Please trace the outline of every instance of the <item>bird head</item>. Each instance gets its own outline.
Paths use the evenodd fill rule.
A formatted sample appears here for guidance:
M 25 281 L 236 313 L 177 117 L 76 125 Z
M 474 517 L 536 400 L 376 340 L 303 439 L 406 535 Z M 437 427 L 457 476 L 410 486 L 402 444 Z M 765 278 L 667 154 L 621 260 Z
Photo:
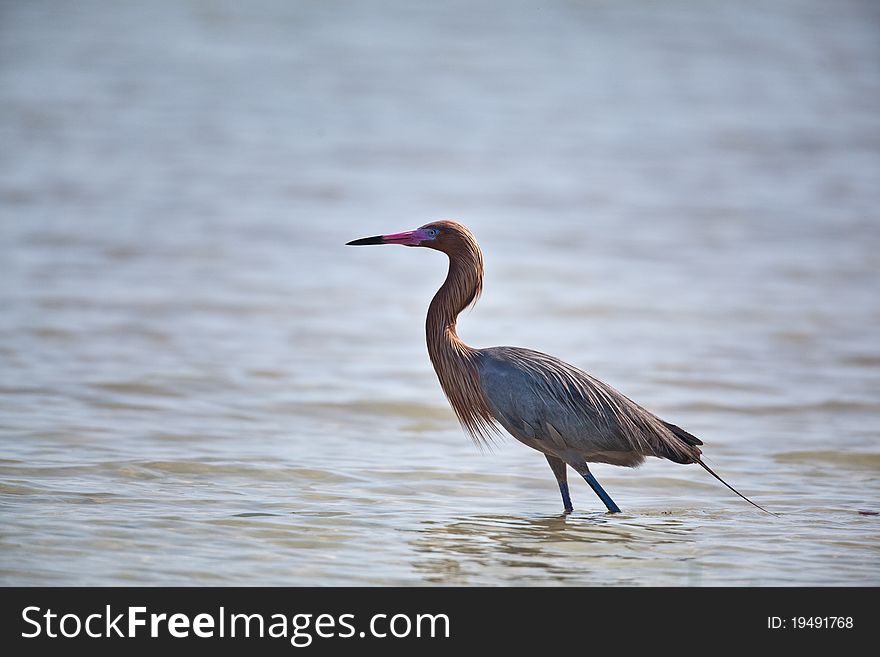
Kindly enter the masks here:
M 374 236 L 350 241 L 346 245 L 354 246 L 392 244 L 426 247 L 449 253 L 453 252 L 464 244 L 475 243 L 473 236 L 465 226 L 453 221 L 444 220 L 428 223 L 414 230 L 398 233 Z

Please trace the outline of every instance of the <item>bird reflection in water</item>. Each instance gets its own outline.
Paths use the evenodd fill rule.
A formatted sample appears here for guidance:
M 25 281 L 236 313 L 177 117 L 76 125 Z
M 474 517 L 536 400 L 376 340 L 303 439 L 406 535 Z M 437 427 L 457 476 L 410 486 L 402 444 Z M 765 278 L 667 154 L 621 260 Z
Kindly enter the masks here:
M 640 515 L 638 519 L 597 513 L 586 515 L 519 516 L 501 515 L 482 515 L 457 518 L 447 522 L 424 521 L 411 545 L 422 557 L 412 565 L 427 581 L 449 585 L 467 585 L 474 578 L 484 582 L 495 569 L 500 583 L 600 583 L 612 581 L 616 584 L 637 583 L 640 576 L 639 561 L 644 561 L 645 552 L 655 555 L 649 566 L 656 568 L 658 558 L 676 562 L 684 578 L 692 579 L 693 567 L 679 562 L 694 560 L 697 550 L 692 539 L 693 525 L 689 521 L 670 516 L 659 517 Z

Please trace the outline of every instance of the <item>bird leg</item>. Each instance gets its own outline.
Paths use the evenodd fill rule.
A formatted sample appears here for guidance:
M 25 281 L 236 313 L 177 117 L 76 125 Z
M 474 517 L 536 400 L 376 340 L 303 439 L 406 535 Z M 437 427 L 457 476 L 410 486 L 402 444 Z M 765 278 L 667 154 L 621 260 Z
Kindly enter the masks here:
M 547 460 L 557 480 L 564 504 L 565 513 L 569 513 L 573 511 L 567 480 L 567 475 L 566 464 L 563 460 L 549 454 L 545 454 Z
M 602 487 L 589 470 L 589 469 L 585 462 L 584 464 L 576 469 L 582 476 L 605 505 L 610 513 L 619 513 L 620 509 L 614 502 Z

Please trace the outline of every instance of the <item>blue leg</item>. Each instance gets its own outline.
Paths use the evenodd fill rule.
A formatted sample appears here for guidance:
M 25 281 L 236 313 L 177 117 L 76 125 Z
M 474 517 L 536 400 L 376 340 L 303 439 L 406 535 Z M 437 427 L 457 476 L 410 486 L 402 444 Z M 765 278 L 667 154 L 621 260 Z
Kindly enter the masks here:
M 567 482 L 560 482 L 559 485 L 560 490 L 563 500 L 564 505 L 564 509 L 566 513 L 571 513 L 573 510 L 573 508 L 570 496 Z
M 566 463 L 558 457 L 548 454 L 544 454 L 557 480 L 564 504 L 565 513 L 569 513 L 573 511 L 567 480 L 567 476 Z
M 614 502 L 591 473 L 588 472 L 582 475 L 586 481 L 606 506 L 610 513 L 619 513 L 620 509 Z

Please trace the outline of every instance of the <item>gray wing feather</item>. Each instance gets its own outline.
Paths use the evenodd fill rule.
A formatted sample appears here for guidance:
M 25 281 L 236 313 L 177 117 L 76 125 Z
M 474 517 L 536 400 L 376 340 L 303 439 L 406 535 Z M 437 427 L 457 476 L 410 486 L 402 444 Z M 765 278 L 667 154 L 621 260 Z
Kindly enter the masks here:
M 690 463 L 699 457 L 699 440 L 675 426 L 666 423 L 611 387 L 568 363 L 539 352 L 515 347 L 496 347 L 479 350 L 478 368 L 482 390 L 497 421 L 518 439 L 529 438 L 530 442 L 543 441 L 549 451 L 560 453 L 567 450 L 582 454 L 585 460 L 602 461 L 623 465 L 639 465 L 645 456 L 656 456 L 682 463 Z

